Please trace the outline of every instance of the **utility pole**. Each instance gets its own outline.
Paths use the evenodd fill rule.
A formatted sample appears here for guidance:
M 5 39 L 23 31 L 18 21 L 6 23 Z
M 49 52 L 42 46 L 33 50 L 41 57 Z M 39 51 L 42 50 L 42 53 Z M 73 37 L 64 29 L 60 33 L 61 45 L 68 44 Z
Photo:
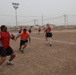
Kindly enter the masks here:
M 43 14 L 42 16 L 42 27 L 43 25 Z
M 67 17 L 67 28 L 68 26 L 68 15 Z
M 37 26 L 38 24 L 38 18 L 37 20 Z
M 17 26 L 17 8 L 18 10 L 19 3 L 12 3 L 14 10 L 15 8 L 15 12 L 16 22 L 16 28 Z
M 66 27 L 66 14 L 62 15 L 64 16 L 64 24 Z
M 34 21 L 34 26 L 36 26 L 36 19 L 32 20 Z

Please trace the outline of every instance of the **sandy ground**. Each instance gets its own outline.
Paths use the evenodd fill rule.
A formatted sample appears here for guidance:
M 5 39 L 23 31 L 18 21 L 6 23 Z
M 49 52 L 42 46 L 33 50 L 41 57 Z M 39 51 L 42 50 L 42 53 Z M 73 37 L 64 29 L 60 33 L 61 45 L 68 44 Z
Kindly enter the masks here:
M 14 50 L 14 51 L 16 55 L 16 57 L 13 61 L 14 65 L 6 65 L 6 62 L 3 63 L 0 67 L 0 75 L 76 75 L 76 31 L 53 31 L 53 40 L 52 47 L 51 47 L 48 45 L 46 45 L 45 38 L 44 36 L 46 35 L 42 32 L 39 36 L 37 33 L 38 32 L 32 32 L 31 37 L 31 45 L 28 44 L 27 48 L 23 51 L 26 51 L 23 53 L 19 52 L 19 39 L 16 41 L 12 41 L 11 39 L 11 45 Z M 8 56 L 6 61 L 10 58 Z

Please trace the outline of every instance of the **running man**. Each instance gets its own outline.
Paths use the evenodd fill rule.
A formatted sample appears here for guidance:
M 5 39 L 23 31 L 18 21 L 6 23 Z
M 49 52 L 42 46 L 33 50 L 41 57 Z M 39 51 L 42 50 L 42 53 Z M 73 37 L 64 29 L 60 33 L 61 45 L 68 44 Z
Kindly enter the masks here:
M 51 47 L 52 45 L 52 35 L 51 28 L 49 24 L 47 24 L 47 28 L 46 26 L 44 33 L 45 31 L 46 36 L 45 34 L 46 40 L 46 44 L 48 44 L 49 43 Z
M 20 46 L 19 50 L 23 53 L 25 48 L 27 47 L 27 46 L 29 40 L 29 44 L 31 39 L 30 38 L 29 32 L 25 29 L 23 29 L 23 32 L 17 35 L 17 37 L 15 39 L 16 41 L 19 36 L 20 38 Z
M 7 27 L 4 25 L 2 25 L 1 28 L 0 36 L 0 40 L 2 45 L 1 44 L 2 47 L 0 49 L 0 57 L 1 55 L 0 65 L 6 60 L 6 56 L 10 56 L 9 62 L 8 60 L 7 63 L 9 65 L 13 65 L 13 63 L 11 62 L 15 57 L 17 55 L 15 55 L 13 50 L 10 46 L 10 38 L 13 39 L 14 39 L 14 35 L 12 34 L 11 36 L 7 30 Z

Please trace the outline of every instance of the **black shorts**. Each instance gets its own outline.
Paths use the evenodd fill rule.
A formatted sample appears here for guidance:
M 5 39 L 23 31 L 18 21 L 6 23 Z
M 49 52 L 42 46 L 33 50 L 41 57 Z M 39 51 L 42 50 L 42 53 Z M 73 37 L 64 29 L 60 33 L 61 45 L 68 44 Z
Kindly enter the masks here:
M 20 45 L 25 45 L 25 43 L 28 43 L 28 40 L 20 40 Z
M 31 33 L 31 30 L 29 30 L 29 33 Z
M 2 46 L 0 49 L 0 56 L 4 57 L 7 56 L 8 56 L 14 53 L 13 49 L 10 47 L 9 47 L 5 49 L 4 50 Z
M 40 32 L 42 30 L 37 31 Z
M 46 37 L 52 37 L 52 33 L 50 32 L 51 33 L 46 33 Z

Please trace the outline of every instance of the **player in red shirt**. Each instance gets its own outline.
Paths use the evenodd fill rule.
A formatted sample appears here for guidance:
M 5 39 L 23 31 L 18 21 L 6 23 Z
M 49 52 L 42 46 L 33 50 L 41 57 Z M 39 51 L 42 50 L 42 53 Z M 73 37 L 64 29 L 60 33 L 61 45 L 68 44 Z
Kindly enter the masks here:
M 51 28 L 49 24 L 47 24 L 47 28 L 46 26 L 44 33 L 45 31 L 46 43 L 47 45 L 49 43 L 51 47 L 52 45 L 52 33 Z
M 4 25 L 1 26 L 0 39 L 2 44 L 2 48 L 0 48 L 0 57 L 1 55 L 0 65 L 6 60 L 6 56 L 9 56 L 10 54 L 10 58 L 8 62 L 6 63 L 9 65 L 13 65 L 13 63 L 11 62 L 15 57 L 14 51 L 13 50 L 10 46 L 10 38 L 13 39 L 14 39 L 14 35 L 10 35 L 8 31 L 7 32 L 7 27 Z
M 29 44 L 31 39 L 30 38 L 29 32 L 25 29 L 23 29 L 23 32 L 18 34 L 18 35 L 15 39 L 16 41 L 19 36 L 20 38 L 20 46 L 19 50 L 22 52 L 25 52 L 22 50 L 24 50 L 28 43 L 28 38 L 29 40 Z

